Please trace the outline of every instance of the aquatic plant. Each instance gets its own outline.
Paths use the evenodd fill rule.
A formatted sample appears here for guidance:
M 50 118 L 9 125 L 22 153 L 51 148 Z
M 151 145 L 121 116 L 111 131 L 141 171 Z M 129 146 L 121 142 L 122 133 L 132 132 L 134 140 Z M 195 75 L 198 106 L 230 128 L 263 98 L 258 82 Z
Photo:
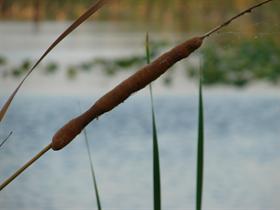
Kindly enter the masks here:
M 134 74 L 125 80 L 98 100 L 86 111 L 77 117 L 71 120 L 58 130 L 53 137 L 52 142 L 48 145 L 34 157 L 5 181 L 0 186 L 1 191 L 27 168 L 44 154 L 51 149 L 56 150 L 60 150 L 70 143 L 89 123 L 103 114 L 110 111 L 124 101 L 132 94 L 142 89 L 158 78 L 177 62 L 189 56 L 202 45 L 204 40 L 216 32 L 228 25 L 234 20 L 243 15 L 250 12 L 254 9 L 273 0 L 267 0 L 251 7 L 241 12 L 205 34 L 189 39 L 173 48 L 142 68 Z M 198 131 L 197 174 L 196 209 L 201 210 L 203 187 L 203 172 L 204 138 L 203 115 L 202 81 L 200 78 L 199 87 L 199 102 Z M 98 1 L 97 6 L 95 5 L 77 21 L 71 27 L 58 38 L 28 72 L 22 81 L 10 97 L 0 112 L 0 119 L 2 119 L 7 111 L 15 95 L 25 80 L 40 62 L 57 44 L 95 11 L 101 7 L 105 1 Z M 153 106 L 152 90 L 150 88 L 152 107 L 153 145 L 154 180 L 154 207 L 156 210 L 160 210 L 161 206 L 160 189 L 160 174 L 159 155 L 155 117 L 155 112 Z M 147 46 L 147 59 L 149 62 L 149 49 Z M 96 182 L 93 170 L 91 166 L 94 183 Z M 98 192 L 96 194 L 97 200 L 99 200 Z M 97 188 L 95 184 L 96 193 L 97 192 Z M 89 148 L 88 143 L 86 148 Z

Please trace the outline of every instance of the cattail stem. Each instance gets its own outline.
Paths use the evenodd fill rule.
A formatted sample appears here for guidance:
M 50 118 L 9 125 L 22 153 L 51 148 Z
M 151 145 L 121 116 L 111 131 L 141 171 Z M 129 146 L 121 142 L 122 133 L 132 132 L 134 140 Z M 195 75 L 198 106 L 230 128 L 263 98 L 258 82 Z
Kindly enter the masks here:
M 272 1 L 274 0 L 267 0 L 262 2 L 261 2 L 255 5 L 254 5 L 247 9 L 234 16 L 220 25 L 211 30 L 203 35 L 202 38 L 204 38 L 208 37 L 214 33 L 218 31 L 228 25 L 234 20 L 240 17 L 241 16 L 246 15 L 244 14 L 252 12 L 255 9 L 263 5 Z
M 51 144 L 50 144 L 47 146 L 35 156 L 30 160 L 23 166 L 19 169 L 11 176 L 3 182 L 0 186 L 0 191 L 1 191 L 18 176 L 34 162 L 40 158 L 42 156 L 49 150 L 51 149 Z

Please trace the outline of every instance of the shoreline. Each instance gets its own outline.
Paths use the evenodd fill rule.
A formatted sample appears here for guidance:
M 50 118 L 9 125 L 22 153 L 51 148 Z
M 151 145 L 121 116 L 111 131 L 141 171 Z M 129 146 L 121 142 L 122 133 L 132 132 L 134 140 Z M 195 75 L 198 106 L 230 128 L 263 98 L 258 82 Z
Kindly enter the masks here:
M 45 96 L 101 96 L 109 91 L 122 81 L 132 74 L 132 72 L 120 72 L 112 77 L 104 75 L 101 71 L 96 71 L 91 73 L 78 75 L 76 79 L 72 80 L 67 78 L 62 72 L 54 75 L 47 76 L 36 74 L 36 73 L 30 77 L 22 87 L 18 94 L 22 96 L 37 96 L 35 95 Z M 153 82 L 153 91 L 155 96 L 170 95 L 178 96 L 191 95 L 196 95 L 198 90 L 198 86 L 194 80 L 186 77 L 181 70 L 178 69 L 178 71 L 174 71 L 172 75 L 172 84 L 168 86 L 164 84 L 165 75 Z M 280 93 L 277 86 L 270 85 L 264 82 L 254 82 L 242 88 L 224 85 L 204 86 L 204 93 L 212 95 L 244 94 L 255 95 L 271 95 L 280 96 Z M 18 84 L 21 79 L 8 78 L 6 79 L 0 78 L 1 87 L 0 92 L 0 96 L 5 98 L 10 94 Z M 134 94 L 140 95 L 144 95 L 149 92 L 144 89 Z

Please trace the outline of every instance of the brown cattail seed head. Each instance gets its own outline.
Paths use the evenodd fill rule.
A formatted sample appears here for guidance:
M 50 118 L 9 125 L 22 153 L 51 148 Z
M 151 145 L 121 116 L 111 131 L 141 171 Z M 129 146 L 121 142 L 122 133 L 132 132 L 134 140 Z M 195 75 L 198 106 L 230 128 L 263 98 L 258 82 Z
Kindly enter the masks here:
M 81 121 L 79 117 L 71 120 L 64 126 L 59 130 L 57 132 L 53 137 L 52 142 L 52 149 L 55 150 L 59 150 L 66 146 L 69 143 L 81 132 L 84 127 L 84 123 L 82 122 Z
M 173 51 L 172 53 L 176 58 L 177 62 L 178 61 L 189 56 L 189 55 L 201 46 L 203 42 L 203 38 L 201 37 L 195 37 L 186 41 L 179 45 L 175 48 L 171 51 Z

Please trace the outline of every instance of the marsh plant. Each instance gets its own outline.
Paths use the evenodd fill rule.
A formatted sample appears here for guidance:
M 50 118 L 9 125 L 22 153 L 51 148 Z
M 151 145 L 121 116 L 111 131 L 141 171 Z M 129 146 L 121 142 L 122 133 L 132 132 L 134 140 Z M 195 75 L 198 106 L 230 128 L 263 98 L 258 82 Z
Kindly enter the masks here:
M 153 168 L 154 210 L 161 210 L 161 187 L 160 158 L 158 137 L 156 123 L 156 110 L 153 103 L 153 95 L 151 83 L 165 73 L 168 69 L 181 60 L 189 57 L 192 53 L 200 48 L 212 35 L 227 26 L 236 19 L 273 0 L 266 0 L 251 7 L 241 12 L 204 34 L 189 39 L 179 44 L 155 59 L 151 60 L 151 53 L 148 34 L 146 37 L 146 55 L 140 59 L 136 59 L 118 63 L 120 67 L 128 66 L 136 60 L 138 62 L 146 60 L 147 64 L 96 101 L 90 108 L 63 125 L 54 135 L 51 142 L 41 151 L 10 177 L 0 185 L 0 190 L 2 190 L 34 162 L 51 149 L 56 151 L 62 149 L 70 143 L 79 134 L 84 130 L 85 141 L 90 164 L 91 173 L 93 181 L 93 185 L 98 209 L 101 209 L 101 201 L 97 185 L 97 180 L 95 176 L 88 139 L 85 128 L 89 123 L 118 106 L 134 93 L 142 89 L 147 86 L 149 86 L 151 105 L 152 132 L 153 162 Z M 198 74 L 199 82 L 198 125 L 197 158 L 196 189 L 196 210 L 202 210 L 203 185 L 204 151 L 204 130 L 203 103 L 202 84 L 210 81 L 206 78 L 208 65 L 205 66 L 204 62 L 208 62 L 209 58 L 215 60 L 215 56 L 211 51 L 210 58 L 204 57 Z M 66 37 L 93 14 L 103 7 L 107 3 L 114 0 L 99 0 L 94 4 L 72 24 L 55 40 L 33 66 L 28 60 L 22 67 L 26 73 L 22 80 L 10 96 L 2 108 L 0 114 L 1 124 L 6 114 L 16 95 L 25 81 L 47 55 L 51 51 Z M 48 67 L 49 71 L 55 71 L 56 67 L 54 64 Z M 251 52 L 249 48 L 241 49 L 252 53 L 251 56 L 258 56 L 253 52 Z M 84 66 L 85 70 L 90 67 Z

